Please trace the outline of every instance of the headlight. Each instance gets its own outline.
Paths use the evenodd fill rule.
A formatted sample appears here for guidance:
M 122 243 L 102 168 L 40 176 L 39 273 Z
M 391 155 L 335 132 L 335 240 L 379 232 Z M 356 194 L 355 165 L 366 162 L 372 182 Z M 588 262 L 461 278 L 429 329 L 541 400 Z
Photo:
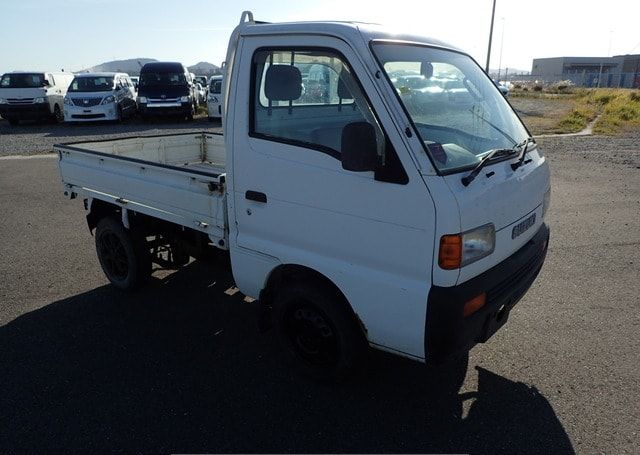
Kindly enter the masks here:
M 0 104 L 7 104 L 7 100 L 3 98 L 0 98 Z
M 45 103 L 45 101 L 44 97 L 36 97 L 38 98 L 34 98 L 34 103 L 39 104 Z
M 101 105 L 105 105 L 110 104 L 114 102 L 115 102 L 115 97 L 112 95 L 106 97 L 102 100 Z
M 65 97 L 64 100 L 64 105 L 73 106 L 73 103 L 71 99 L 67 97 Z
M 544 195 L 543 200 L 542 217 L 544 221 L 546 214 L 546 213 L 550 205 L 551 189 L 552 188 L 548 188 Z
M 147 102 L 147 98 L 142 96 L 140 97 L 138 97 L 137 100 L 138 103 L 146 104 Z
M 182 103 L 186 103 L 190 102 L 190 97 L 188 96 L 182 96 L 180 99 L 180 100 Z
M 460 234 L 448 235 L 442 236 L 440 241 L 439 260 L 440 267 L 448 270 L 460 268 L 477 261 L 489 255 L 494 251 L 495 245 L 495 228 L 493 224 L 488 224 Z

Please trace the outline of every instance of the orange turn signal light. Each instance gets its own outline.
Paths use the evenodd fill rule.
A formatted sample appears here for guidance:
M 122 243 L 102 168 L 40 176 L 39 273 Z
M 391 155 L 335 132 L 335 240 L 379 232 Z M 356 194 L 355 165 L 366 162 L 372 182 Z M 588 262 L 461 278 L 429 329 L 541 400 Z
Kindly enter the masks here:
M 462 260 L 462 237 L 459 233 L 454 235 L 445 235 L 441 237 L 438 260 L 439 265 L 442 269 L 449 270 L 460 268 Z
M 486 301 L 486 295 L 484 292 L 465 302 L 463 309 L 463 316 L 466 317 L 478 311 L 485 305 Z

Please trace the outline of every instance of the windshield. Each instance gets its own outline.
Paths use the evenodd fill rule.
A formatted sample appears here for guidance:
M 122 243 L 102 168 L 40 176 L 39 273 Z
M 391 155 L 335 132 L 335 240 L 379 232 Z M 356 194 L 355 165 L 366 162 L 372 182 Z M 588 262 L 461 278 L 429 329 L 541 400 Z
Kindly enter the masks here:
M 78 77 L 74 78 L 67 92 L 90 92 L 109 91 L 113 90 L 114 82 L 114 77 L 104 76 L 99 77 Z
M 156 72 L 152 73 L 147 73 L 141 74 L 140 79 L 140 86 L 145 87 L 153 86 L 180 85 L 186 85 L 186 78 L 184 73 L 170 72 Z
M 413 122 L 434 163 L 440 171 L 462 170 L 474 166 L 485 154 L 494 149 L 511 149 L 529 136 L 521 122 L 493 83 L 471 58 L 463 54 L 424 46 L 374 43 L 373 49 Z
M 222 81 L 220 80 L 212 80 L 210 86 L 210 92 L 215 94 L 219 94 L 221 93 Z
M 0 80 L 0 87 L 5 88 L 39 88 L 45 86 L 45 76 L 41 73 L 13 73 L 11 74 L 4 74 Z

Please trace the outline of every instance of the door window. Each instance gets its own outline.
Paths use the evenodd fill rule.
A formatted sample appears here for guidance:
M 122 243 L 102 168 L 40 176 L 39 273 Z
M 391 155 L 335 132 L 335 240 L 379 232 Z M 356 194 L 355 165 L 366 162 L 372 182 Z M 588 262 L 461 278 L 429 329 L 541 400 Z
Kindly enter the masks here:
M 252 66 L 253 96 L 251 112 L 251 135 L 259 138 L 298 145 L 325 153 L 339 160 L 341 155 L 341 138 L 344 126 L 356 122 L 367 122 L 374 126 L 376 132 L 378 153 L 384 155 L 385 137 L 369 103 L 351 69 L 343 57 L 335 51 L 322 49 L 260 49 L 254 55 Z

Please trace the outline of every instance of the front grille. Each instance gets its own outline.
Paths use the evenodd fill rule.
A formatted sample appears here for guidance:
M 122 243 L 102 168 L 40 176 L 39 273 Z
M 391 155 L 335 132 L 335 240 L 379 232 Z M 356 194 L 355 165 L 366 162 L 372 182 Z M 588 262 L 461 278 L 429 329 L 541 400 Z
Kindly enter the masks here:
M 71 118 L 78 119 L 92 119 L 105 118 L 105 114 L 75 114 L 71 116 L 73 117 Z
M 102 99 L 103 98 L 72 98 L 72 100 L 75 106 L 84 107 L 91 107 L 99 105 Z
M 519 269 L 505 278 L 505 279 L 488 291 L 487 296 L 487 302 L 492 303 L 497 301 L 501 301 L 508 298 L 512 300 L 517 300 L 529 287 L 537 275 L 537 273 L 541 267 L 545 249 L 540 249 Z
M 148 101 L 150 103 L 172 103 L 179 102 L 180 100 L 180 98 L 167 98 L 163 99 L 157 98 L 149 98 Z
M 34 104 L 34 99 L 32 98 L 17 99 L 11 98 L 7 98 L 8 104 L 17 105 L 21 105 Z

